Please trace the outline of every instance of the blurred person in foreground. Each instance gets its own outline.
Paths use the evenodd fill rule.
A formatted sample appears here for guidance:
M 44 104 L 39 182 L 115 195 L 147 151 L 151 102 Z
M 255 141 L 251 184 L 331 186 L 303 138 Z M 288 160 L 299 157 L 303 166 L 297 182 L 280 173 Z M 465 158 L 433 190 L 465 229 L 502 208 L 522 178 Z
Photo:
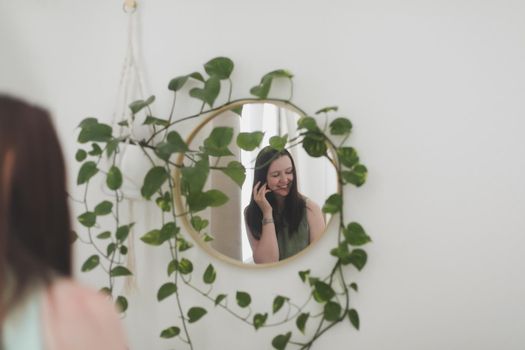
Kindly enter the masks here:
M 64 160 L 58 139 L 47 111 L 14 98 L 0 94 L 0 350 L 25 350 L 44 349 L 48 350 L 83 349 L 126 349 L 124 334 L 116 311 L 107 297 L 72 281 L 72 270 L 71 253 L 72 232 L 67 198 Z

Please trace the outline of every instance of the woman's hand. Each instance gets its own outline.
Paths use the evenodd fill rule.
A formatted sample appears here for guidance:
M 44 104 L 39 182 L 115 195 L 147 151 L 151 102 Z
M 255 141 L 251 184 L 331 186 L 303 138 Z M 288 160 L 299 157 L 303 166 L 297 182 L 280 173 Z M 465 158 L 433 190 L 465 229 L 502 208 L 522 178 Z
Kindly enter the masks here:
M 261 210 L 263 214 L 263 218 L 264 217 L 272 215 L 272 208 L 266 197 L 266 193 L 271 192 L 267 187 L 266 183 L 261 185 L 261 183 L 259 180 L 254 187 L 253 192 L 253 197 L 255 201 Z

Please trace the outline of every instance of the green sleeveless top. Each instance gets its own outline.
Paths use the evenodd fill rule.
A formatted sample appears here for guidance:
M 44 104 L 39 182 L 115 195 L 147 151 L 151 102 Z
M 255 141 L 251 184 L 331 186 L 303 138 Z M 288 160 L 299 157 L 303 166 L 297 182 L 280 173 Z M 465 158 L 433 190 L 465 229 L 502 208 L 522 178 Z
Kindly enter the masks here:
M 309 227 L 307 219 L 307 209 L 305 204 L 305 207 L 302 219 L 298 226 L 297 231 L 292 234 L 288 231 L 288 227 L 284 226 L 281 231 L 277 232 L 277 238 L 279 250 L 279 260 L 283 260 L 294 255 L 298 253 L 304 249 L 309 245 L 310 241 Z

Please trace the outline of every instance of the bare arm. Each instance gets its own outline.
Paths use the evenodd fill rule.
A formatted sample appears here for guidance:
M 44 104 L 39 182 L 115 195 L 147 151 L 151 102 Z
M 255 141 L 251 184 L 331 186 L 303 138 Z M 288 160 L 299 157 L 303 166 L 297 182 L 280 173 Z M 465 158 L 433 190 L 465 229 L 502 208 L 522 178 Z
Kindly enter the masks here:
M 307 212 L 307 219 L 309 227 L 310 244 L 314 242 L 319 239 L 325 230 L 325 224 L 324 217 L 320 208 L 319 205 L 311 200 L 307 200 L 306 204 Z
M 279 252 L 274 223 L 269 223 L 262 226 L 261 238 L 258 240 L 254 237 L 248 225 L 246 225 L 246 228 L 251 248 L 252 249 L 253 259 L 255 263 L 268 263 L 277 262 L 279 259 Z
M 256 239 L 246 223 L 246 229 L 253 255 L 253 259 L 255 263 L 266 263 L 277 262 L 279 259 L 279 251 L 274 222 L 269 222 L 262 225 L 262 232 L 259 240 Z M 273 221 L 273 215 L 271 206 L 266 199 L 265 194 L 270 191 L 264 183 L 261 187 L 259 183 L 254 188 L 253 192 L 254 194 L 254 199 L 260 208 L 263 214 L 263 219 L 270 219 Z

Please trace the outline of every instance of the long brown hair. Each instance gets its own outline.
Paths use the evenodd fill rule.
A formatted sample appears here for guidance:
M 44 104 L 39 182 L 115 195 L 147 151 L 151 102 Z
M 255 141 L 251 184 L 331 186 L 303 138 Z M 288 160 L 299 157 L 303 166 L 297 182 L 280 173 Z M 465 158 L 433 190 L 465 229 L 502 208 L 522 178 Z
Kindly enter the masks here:
M 304 215 L 305 201 L 298 192 L 297 175 L 294 161 L 291 155 L 286 149 L 278 151 L 269 146 L 261 150 L 257 156 L 255 166 L 254 177 L 252 190 L 259 181 L 262 184 L 266 183 L 268 170 L 272 162 L 281 157 L 285 156 L 289 157 L 292 163 L 293 181 L 291 185 L 289 194 L 285 198 L 284 207 L 283 212 L 279 215 L 277 211 L 277 203 L 273 192 L 266 194 L 267 198 L 272 207 L 275 224 L 276 232 L 280 232 L 283 227 L 287 225 L 289 234 L 293 234 L 297 229 Z M 255 238 L 259 240 L 262 232 L 262 212 L 254 199 L 252 191 L 251 199 L 249 204 L 246 209 L 246 220 L 247 224 Z
M 71 225 L 67 197 L 64 161 L 58 138 L 47 111 L 11 97 L 0 95 L 0 325 L 9 309 L 18 303 L 34 282 L 48 284 L 53 275 L 71 276 Z M 6 168 L 8 154 L 13 162 L 10 170 Z M 10 295 L 4 295 L 8 278 Z

